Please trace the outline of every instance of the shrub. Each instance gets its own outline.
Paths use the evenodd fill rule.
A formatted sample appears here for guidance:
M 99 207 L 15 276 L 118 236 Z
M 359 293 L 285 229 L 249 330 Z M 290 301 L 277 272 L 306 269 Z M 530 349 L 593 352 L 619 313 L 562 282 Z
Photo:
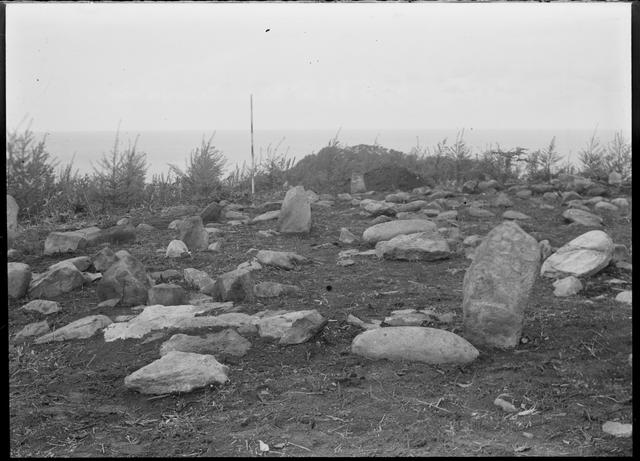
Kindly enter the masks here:
M 579 153 L 579 159 L 583 167 L 581 171 L 581 174 L 589 178 L 602 180 L 607 177 L 607 167 L 605 163 L 605 149 L 600 144 L 599 140 L 594 132 L 586 148 L 582 149 Z
M 551 140 L 548 147 L 540 152 L 539 158 L 542 176 L 542 179 L 546 181 L 550 181 L 552 177 L 552 173 L 555 168 L 557 163 L 561 160 L 561 156 L 555 149 L 555 135 Z
M 480 176 L 484 176 L 485 179 L 490 178 L 498 180 L 503 183 L 516 180 L 520 175 L 519 162 L 524 160 L 526 153 L 526 149 L 519 147 L 509 150 L 502 150 L 498 144 L 495 149 L 490 149 L 482 153 L 481 158 L 478 162 L 476 169 Z
M 606 148 L 605 164 L 609 173 L 614 171 L 620 173 L 624 179 L 630 179 L 632 174 L 631 161 L 631 145 L 627 143 L 621 131 L 614 134 L 614 139 L 610 141 Z

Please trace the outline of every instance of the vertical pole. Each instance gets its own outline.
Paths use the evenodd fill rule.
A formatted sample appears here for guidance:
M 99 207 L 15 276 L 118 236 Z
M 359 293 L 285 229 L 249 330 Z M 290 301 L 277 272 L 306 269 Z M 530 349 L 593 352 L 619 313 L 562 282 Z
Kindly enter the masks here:
M 253 198 L 255 191 L 254 175 L 255 167 L 254 147 L 253 130 L 253 110 L 252 93 L 250 96 L 250 103 L 251 125 L 251 158 L 252 162 L 251 171 L 251 193 Z

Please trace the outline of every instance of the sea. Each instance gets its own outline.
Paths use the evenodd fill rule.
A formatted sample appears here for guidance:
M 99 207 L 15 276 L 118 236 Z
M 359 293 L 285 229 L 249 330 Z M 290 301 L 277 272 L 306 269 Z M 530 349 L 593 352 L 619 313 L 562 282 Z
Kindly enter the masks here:
M 373 144 L 407 153 L 414 147 L 432 148 L 445 139 L 451 145 L 461 131 L 456 129 L 442 129 L 390 130 L 380 129 L 358 130 L 338 129 L 284 130 L 255 130 L 254 135 L 254 153 L 256 162 L 271 156 L 283 156 L 297 161 L 310 154 L 317 153 L 332 140 L 337 139 L 342 145 Z M 148 167 L 147 180 L 158 174 L 168 174 L 170 163 L 185 171 L 188 157 L 203 141 L 212 137 L 212 145 L 221 152 L 226 160 L 224 174 L 251 164 L 251 136 L 249 130 L 183 130 L 179 131 L 119 131 L 120 150 L 137 141 L 137 152 L 145 152 Z M 586 147 L 594 131 L 565 129 L 547 130 L 535 130 L 465 129 L 462 134 L 473 155 L 478 154 L 489 148 L 499 147 L 505 149 L 521 147 L 533 150 L 546 148 L 554 136 L 557 151 L 565 161 L 578 165 L 578 152 Z M 54 131 L 34 133 L 38 139 L 46 134 L 46 149 L 61 167 L 73 161 L 73 168 L 82 174 L 91 173 L 103 156 L 113 149 L 116 131 Z M 597 130 L 596 135 L 603 145 L 614 138 L 615 130 Z M 629 143 L 631 133 L 620 130 Z

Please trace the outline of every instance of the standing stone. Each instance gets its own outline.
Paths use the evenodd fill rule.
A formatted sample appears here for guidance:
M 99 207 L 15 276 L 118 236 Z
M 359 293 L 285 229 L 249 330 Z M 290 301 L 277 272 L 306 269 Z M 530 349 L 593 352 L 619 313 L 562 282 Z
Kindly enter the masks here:
M 17 237 L 18 233 L 18 219 L 19 207 L 16 201 L 12 196 L 7 194 L 7 208 L 6 212 L 7 222 L 7 233 L 8 241 L 11 242 Z
M 202 220 L 200 216 L 192 216 L 184 219 L 178 226 L 179 234 L 178 239 L 185 243 L 189 250 L 193 251 L 198 250 L 206 250 L 209 243 L 209 234 L 204 228 Z
M 463 282 L 464 335 L 472 344 L 502 347 L 514 347 L 518 344 L 522 331 L 525 308 L 540 265 L 540 251 L 537 241 L 519 227 L 516 223 L 507 221 L 494 228 L 485 238 L 476 250 L 474 259 L 466 273 Z
M 223 208 L 219 203 L 214 201 L 207 206 L 200 214 L 203 223 L 213 222 L 217 222 L 220 220 Z
M 546 277 L 555 278 L 571 275 L 578 277 L 587 277 L 598 272 L 607 266 L 610 262 L 612 258 L 614 250 L 614 245 L 612 240 L 605 232 L 598 230 L 594 230 L 581 235 L 560 248 L 548 258 L 544 262 L 541 267 L 540 274 Z
M 97 287 L 97 295 L 100 300 L 106 300 L 116 298 L 120 298 L 120 305 L 124 306 L 145 304 L 148 296 L 148 291 L 151 285 L 150 280 L 142 263 L 125 251 L 120 251 L 116 253 L 118 260 L 113 264 L 103 273 L 103 277 Z
M 278 219 L 278 230 L 282 233 L 308 233 L 311 228 L 311 210 L 309 198 L 303 186 L 297 186 L 288 190 L 285 196 Z
M 353 172 L 351 176 L 350 189 L 351 194 L 363 193 L 366 192 L 366 187 L 364 178 L 364 174 L 362 173 Z
M 13 262 L 7 263 L 7 285 L 9 297 L 16 299 L 22 298 L 27 292 L 32 278 L 32 274 L 29 265 L 23 263 Z
M 124 383 L 127 388 L 136 390 L 144 394 L 164 394 L 174 392 L 189 392 L 195 389 L 203 387 L 213 383 L 223 383 L 227 381 L 228 367 L 221 364 L 211 355 L 174 351 L 170 351 L 161 358 L 125 377 Z

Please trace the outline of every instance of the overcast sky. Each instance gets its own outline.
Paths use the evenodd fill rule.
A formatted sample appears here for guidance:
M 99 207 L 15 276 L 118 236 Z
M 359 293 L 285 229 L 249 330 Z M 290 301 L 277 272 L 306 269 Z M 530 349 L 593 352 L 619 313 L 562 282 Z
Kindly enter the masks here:
M 591 129 L 631 129 L 630 3 L 504 4 L 387 3 L 371 4 L 247 3 L 225 4 L 50 4 L 32 4 L 6 4 L 7 126 L 11 129 L 28 116 L 35 131 L 80 130 L 114 130 L 122 119 L 122 130 L 219 129 L 246 129 L 249 121 L 249 94 L 253 92 L 256 127 L 263 129 L 345 129 L 508 128 Z

